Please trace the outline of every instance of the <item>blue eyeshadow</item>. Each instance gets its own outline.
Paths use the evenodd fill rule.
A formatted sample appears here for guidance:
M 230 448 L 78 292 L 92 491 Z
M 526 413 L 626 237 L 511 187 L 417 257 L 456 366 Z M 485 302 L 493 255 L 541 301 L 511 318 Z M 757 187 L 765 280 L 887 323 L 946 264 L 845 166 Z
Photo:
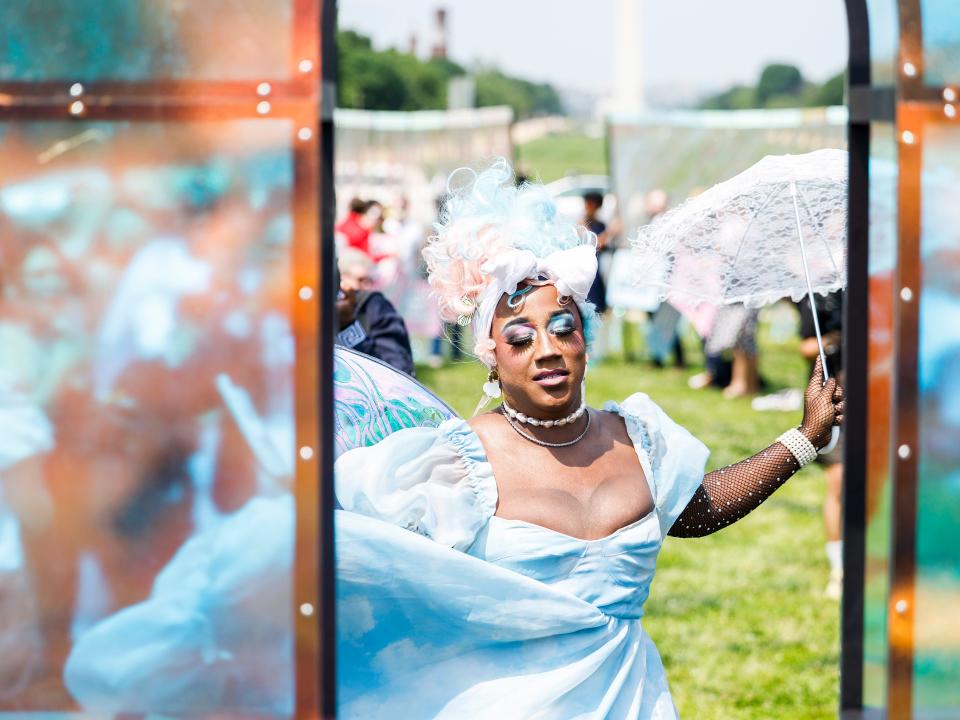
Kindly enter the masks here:
M 575 323 L 573 315 L 570 313 L 565 313 L 551 318 L 548 324 L 548 329 L 550 332 L 567 331 L 571 331 L 575 329 Z

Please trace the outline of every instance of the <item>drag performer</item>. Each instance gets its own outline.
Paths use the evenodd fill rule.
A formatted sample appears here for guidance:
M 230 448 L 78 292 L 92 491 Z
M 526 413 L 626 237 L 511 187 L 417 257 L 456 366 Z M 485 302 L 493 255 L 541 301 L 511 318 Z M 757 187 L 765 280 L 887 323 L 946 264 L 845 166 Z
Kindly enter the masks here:
M 824 387 L 818 367 L 807 388 L 803 422 L 753 457 L 704 475 L 707 449 L 641 392 L 601 410 L 586 407 L 583 392 L 593 308 L 585 301 L 597 268 L 593 234 L 562 221 L 542 186 L 515 187 L 509 166 L 501 160 L 453 194 L 437 233 L 425 250 L 432 285 L 447 319 L 473 324 L 477 356 L 490 370 L 483 394 L 501 404 L 467 422 L 455 417 L 436 428 L 401 429 L 376 445 L 346 452 L 336 463 L 337 498 L 346 512 L 338 513 L 340 717 L 349 718 L 632 718 L 658 720 L 677 717 L 659 654 L 640 622 L 664 536 L 697 537 L 713 533 L 750 513 L 829 442 L 831 427 L 842 422 L 842 392 L 831 379 Z

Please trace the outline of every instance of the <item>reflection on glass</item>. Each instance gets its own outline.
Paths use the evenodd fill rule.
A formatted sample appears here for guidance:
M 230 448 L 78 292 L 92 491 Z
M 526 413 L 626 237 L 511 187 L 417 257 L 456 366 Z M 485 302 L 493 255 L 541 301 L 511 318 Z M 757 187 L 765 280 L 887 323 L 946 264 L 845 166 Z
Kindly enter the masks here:
M 292 712 L 293 684 L 290 584 L 293 535 L 293 344 L 290 319 L 291 183 L 290 123 L 271 120 L 197 124 L 56 123 L 0 124 L 5 159 L 0 169 L 0 524 L 0 712 L 87 710 L 93 713 L 240 714 L 287 716 Z
M 892 0 L 866 0 L 868 14 L 871 63 L 871 83 L 876 86 L 892 86 L 897 76 L 898 26 L 897 3 Z
M 897 254 L 897 182 L 898 172 L 894 127 L 888 123 L 874 123 L 871 129 L 871 155 L 869 164 L 869 273 L 868 362 L 868 436 L 866 477 L 867 481 L 866 508 L 867 513 L 864 604 L 864 706 L 884 708 L 886 695 L 887 621 L 886 612 L 889 587 L 889 556 L 891 525 L 890 442 L 890 420 L 892 393 L 893 285 Z
M 915 617 L 914 708 L 921 717 L 943 717 L 960 712 L 960 615 L 960 551 L 957 544 L 957 529 L 960 525 L 960 402 L 960 252 L 955 238 L 960 215 L 955 191 L 960 183 L 960 129 L 942 125 L 929 127 L 924 144 L 921 233 L 922 291 L 920 296 L 918 429 L 919 433 L 916 607 Z
M 608 139 L 611 149 L 611 177 L 615 188 L 628 189 L 618 209 L 627 227 L 639 227 L 650 221 L 644 201 L 647 191 L 654 188 L 662 189 L 672 198 L 683 198 L 737 174 L 767 155 L 806 153 L 817 149 L 846 147 L 846 113 L 833 108 L 812 110 L 779 109 L 762 111 L 674 112 L 657 115 L 641 120 L 618 116 L 608 125 Z M 698 162 L 684 162 L 688 157 L 696 157 Z
M 925 68 L 925 82 L 929 85 L 955 84 L 960 82 L 960 5 L 954 0 L 921 0 L 921 21 Z
M 204 0 L 200 2 L 180 2 L 176 0 L 74 0 L 70 2 L 16 0 L 0 3 L 0 81 L 66 81 L 195 79 L 200 80 L 258 80 L 288 77 L 291 62 L 293 23 L 292 0 Z
M 456 168 L 472 165 L 479 158 L 513 155 L 511 128 L 513 121 L 513 110 L 503 107 L 486 107 L 451 113 L 433 113 L 373 112 L 341 108 L 335 111 L 335 169 L 337 198 L 345 206 L 353 197 L 366 197 L 374 185 L 379 196 L 408 195 L 410 217 L 430 217 L 435 212 L 436 190 Z M 423 336 L 438 334 L 435 322 L 426 317 L 418 321 L 423 327 Z M 405 293 L 398 287 L 390 296 L 391 301 L 403 305 Z M 408 323 L 412 316 L 435 315 L 435 312 L 403 312 Z

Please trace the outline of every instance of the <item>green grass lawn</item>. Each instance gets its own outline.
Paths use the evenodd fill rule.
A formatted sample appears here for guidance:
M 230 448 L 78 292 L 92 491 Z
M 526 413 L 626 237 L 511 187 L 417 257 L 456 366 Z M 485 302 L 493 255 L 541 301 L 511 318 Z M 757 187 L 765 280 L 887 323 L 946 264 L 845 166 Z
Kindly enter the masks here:
M 821 596 L 828 577 L 821 510 L 825 479 L 819 465 L 804 468 L 752 515 L 723 531 L 702 539 L 666 539 L 643 622 L 661 653 L 681 717 L 692 720 L 833 718 L 837 717 L 839 605 Z M 597 407 L 609 399 L 621 400 L 637 390 L 650 394 L 670 415 L 713 449 L 708 470 L 734 462 L 769 445 L 784 430 L 800 422 L 800 413 L 754 412 L 747 400 L 725 401 L 716 390 L 688 390 L 686 379 L 700 368 L 654 370 L 646 365 L 611 360 L 590 368 L 586 390 L 590 404 Z M 436 370 L 418 368 L 419 377 L 464 416 L 471 413 L 479 397 L 484 372 L 477 362 L 464 362 Z M 795 341 L 775 344 L 762 334 L 761 371 L 772 389 L 801 385 L 806 375 Z M 688 356 L 696 366 L 699 353 L 695 342 L 688 338 Z
M 516 146 L 515 151 L 515 162 L 517 169 L 532 178 L 548 183 L 570 174 L 607 174 L 605 142 L 602 137 L 593 137 L 580 133 L 571 133 L 553 134 Z

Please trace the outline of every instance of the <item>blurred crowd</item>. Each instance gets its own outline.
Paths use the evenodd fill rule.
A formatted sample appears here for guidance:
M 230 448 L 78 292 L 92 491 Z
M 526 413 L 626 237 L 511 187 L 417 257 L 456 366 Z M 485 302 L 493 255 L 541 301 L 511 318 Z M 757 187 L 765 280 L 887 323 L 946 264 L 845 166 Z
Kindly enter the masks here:
M 688 378 L 691 389 L 719 388 L 726 398 L 757 396 L 767 386 L 761 374 L 757 338 L 759 310 L 738 304 L 719 307 L 675 301 L 662 302 L 656 293 L 634 287 L 629 245 L 613 196 L 588 189 L 574 204 L 564 203 L 562 208 L 596 235 L 600 269 L 589 296 L 604 323 L 590 353 L 593 364 L 609 356 L 619 356 L 629 363 L 646 363 L 653 368 L 687 368 L 689 361 L 684 349 L 686 328 L 692 328 L 699 340 L 704 358 L 702 370 Z M 432 222 L 411 218 L 403 196 L 386 205 L 379 200 L 353 198 L 335 228 L 341 291 L 338 318 L 343 335 L 339 342 L 363 350 L 355 344 L 363 341 L 368 352 L 411 374 L 416 363 L 438 367 L 447 359 L 461 360 L 466 345 L 461 327 L 442 324 L 430 296 L 421 251 L 430 234 Z M 814 337 L 808 308 L 798 304 L 802 324 L 798 328 L 796 313 L 779 307 L 772 313 L 775 333 L 781 341 L 799 329 L 804 338 Z M 828 349 L 840 346 L 840 296 L 836 295 L 824 300 L 819 311 Z M 667 193 L 658 188 L 630 201 L 642 203 L 642 224 L 652 223 L 671 206 Z M 799 409 L 799 390 L 758 399 L 757 409 Z M 372 351 L 380 343 L 384 349 Z
M 345 214 L 336 225 L 337 267 L 340 277 L 340 294 L 338 300 L 339 343 L 374 356 L 409 374 L 414 374 L 414 360 L 435 367 L 442 365 L 449 349 L 449 358 L 456 361 L 463 357 L 461 327 L 443 324 L 431 296 L 421 252 L 431 232 L 431 225 L 410 217 L 408 200 L 401 196 L 386 205 L 377 200 L 352 199 Z

